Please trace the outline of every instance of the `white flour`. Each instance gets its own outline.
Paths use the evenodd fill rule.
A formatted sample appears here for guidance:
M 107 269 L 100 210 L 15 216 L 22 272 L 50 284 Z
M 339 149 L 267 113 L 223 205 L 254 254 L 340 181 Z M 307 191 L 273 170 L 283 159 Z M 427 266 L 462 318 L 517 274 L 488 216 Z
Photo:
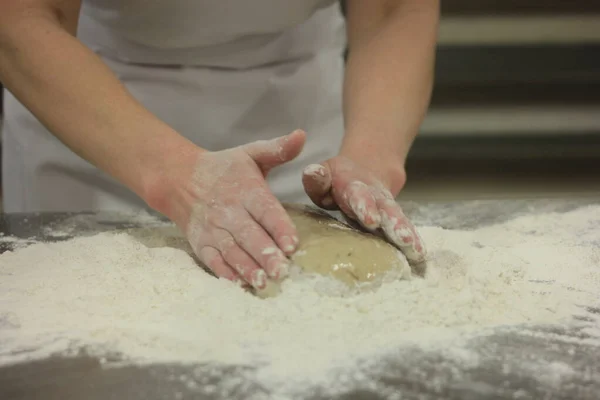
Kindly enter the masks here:
M 447 346 L 458 343 L 467 333 L 522 323 L 561 323 L 585 312 L 581 306 L 598 304 L 600 285 L 600 207 L 587 207 L 564 214 L 549 214 L 519 218 L 503 224 L 472 231 L 450 231 L 428 226 L 419 230 L 431 254 L 426 277 L 386 284 L 375 292 L 345 298 L 320 294 L 313 289 L 320 283 L 319 278 L 285 282 L 281 296 L 261 301 L 229 282 L 216 280 L 198 268 L 187 252 L 171 247 L 175 240 L 146 233 L 151 240 L 141 240 L 129 235 L 108 233 L 57 243 L 33 245 L 0 255 L 0 364 L 45 357 L 56 352 L 68 353 L 85 344 L 96 355 L 120 352 L 131 362 L 172 362 L 259 366 L 247 376 L 262 386 L 278 388 L 280 394 L 296 394 L 322 383 L 334 390 L 348 380 L 368 379 L 361 371 L 372 361 L 406 345 L 445 349 L 466 363 L 478 363 L 469 352 Z M 569 367 L 553 366 L 551 377 Z

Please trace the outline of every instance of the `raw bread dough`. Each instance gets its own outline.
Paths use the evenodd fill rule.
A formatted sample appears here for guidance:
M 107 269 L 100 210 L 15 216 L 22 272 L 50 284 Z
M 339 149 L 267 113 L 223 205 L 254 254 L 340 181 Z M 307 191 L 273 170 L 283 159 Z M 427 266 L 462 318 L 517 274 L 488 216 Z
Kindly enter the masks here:
M 329 214 L 315 207 L 297 204 L 283 204 L 297 228 L 300 241 L 298 249 L 291 258 L 295 266 L 299 267 L 301 274 L 316 274 L 333 278 L 350 289 L 373 288 L 388 279 L 405 279 L 410 277 L 411 271 L 409 264 L 403 254 L 384 240 L 374 235 L 360 231 L 335 219 Z M 174 225 L 147 229 L 131 229 L 128 233 L 136 237 L 140 242 L 149 247 L 172 247 L 186 251 L 201 265 L 186 239 Z M 261 297 L 273 297 L 280 292 L 280 283 L 269 281 L 266 289 L 256 291 L 255 294 Z M 294 279 L 298 274 L 293 274 L 289 279 Z
M 293 204 L 283 204 L 297 228 L 300 241 L 298 249 L 292 257 L 292 261 L 306 274 L 317 274 L 331 277 L 343 283 L 351 289 L 359 289 L 363 287 L 372 287 L 382 283 L 385 279 L 402 279 L 410 277 L 410 266 L 404 255 L 393 246 L 377 236 L 359 231 L 337 220 L 325 212 L 315 207 Z M 271 281 L 266 289 L 256 292 L 261 297 L 271 297 L 279 293 L 279 285 Z

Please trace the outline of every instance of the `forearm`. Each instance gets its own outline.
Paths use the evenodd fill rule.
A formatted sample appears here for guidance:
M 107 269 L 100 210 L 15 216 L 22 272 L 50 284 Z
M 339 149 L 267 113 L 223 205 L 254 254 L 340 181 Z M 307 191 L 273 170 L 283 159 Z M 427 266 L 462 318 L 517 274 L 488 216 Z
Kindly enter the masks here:
M 50 131 L 77 154 L 113 176 L 145 199 L 152 196 L 151 192 L 170 159 L 181 158 L 183 154 L 173 158 L 174 153 L 189 152 L 194 146 L 141 106 L 126 90 L 104 63 L 67 31 L 51 13 L 38 12 L 31 15 L 1 21 L 4 27 L 0 29 L 0 80 Z
M 387 182 L 396 192 L 404 184 L 402 175 L 405 158 L 422 122 L 429 103 L 432 86 L 439 7 L 438 1 L 393 1 L 396 5 L 390 10 L 382 10 L 377 14 L 367 16 L 354 14 L 350 3 L 348 27 L 349 51 L 344 87 L 344 111 L 346 132 L 341 152 L 356 159 L 379 160 L 381 169 L 391 168 L 391 171 L 380 171 L 384 175 L 393 175 L 383 178 L 393 182 Z M 366 21 L 354 21 L 359 18 Z

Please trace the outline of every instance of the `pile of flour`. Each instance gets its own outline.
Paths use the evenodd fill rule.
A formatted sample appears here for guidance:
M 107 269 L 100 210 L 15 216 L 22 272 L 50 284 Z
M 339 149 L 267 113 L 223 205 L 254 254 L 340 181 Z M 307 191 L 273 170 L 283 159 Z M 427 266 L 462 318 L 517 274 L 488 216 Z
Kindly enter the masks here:
M 374 360 L 404 346 L 444 348 L 471 333 L 521 323 L 567 323 L 573 315 L 585 314 L 584 306 L 597 305 L 600 286 L 600 207 L 585 207 L 565 214 L 548 214 L 525 217 L 473 231 L 451 231 L 429 226 L 419 229 L 430 253 L 426 277 L 386 284 L 376 291 L 343 298 L 315 290 L 324 277 L 285 282 L 280 297 L 262 300 L 225 281 L 215 279 L 200 269 L 185 251 L 169 246 L 171 239 L 160 237 L 160 230 L 146 232 L 153 246 L 126 233 L 107 233 L 55 243 L 38 243 L 0 255 L 0 365 L 44 357 L 54 353 L 70 353 L 82 346 L 98 356 L 121 352 L 128 363 L 168 362 L 254 366 L 248 377 L 262 386 L 288 392 L 360 377 L 360 360 Z

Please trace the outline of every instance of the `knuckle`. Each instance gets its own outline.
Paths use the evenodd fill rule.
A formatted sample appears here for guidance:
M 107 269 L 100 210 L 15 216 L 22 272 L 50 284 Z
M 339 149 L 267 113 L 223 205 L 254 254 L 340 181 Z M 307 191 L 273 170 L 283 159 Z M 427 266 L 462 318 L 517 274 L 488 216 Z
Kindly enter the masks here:
M 358 199 L 363 198 L 369 194 L 369 187 L 364 183 L 360 181 L 353 181 L 347 185 L 344 191 L 344 195 L 343 196 L 345 200 L 349 201 L 353 199 Z
M 286 225 L 287 215 L 284 209 L 275 205 L 272 205 L 264 210 L 264 219 L 272 224 L 276 226 L 279 225 Z
M 218 240 L 217 247 L 219 250 L 223 255 L 225 257 L 231 253 L 235 248 L 236 244 L 233 238 L 229 237 Z
M 198 253 L 198 256 L 201 262 L 209 269 L 214 272 L 222 268 L 224 262 L 220 253 L 215 249 L 211 247 L 202 247 Z
M 348 185 L 348 190 L 350 191 L 361 192 L 368 191 L 370 187 L 365 183 L 362 181 L 357 180 L 350 182 Z
M 216 255 L 214 255 L 205 260 L 205 264 L 212 270 L 214 271 L 220 267 L 222 263 L 221 257 Z
M 203 254 L 207 254 L 206 246 L 210 244 L 211 238 L 210 228 L 202 225 L 198 225 L 194 226 L 188 226 L 187 233 L 187 238 L 190 245 L 196 254 L 199 256 Z
M 377 196 L 384 199 L 397 205 L 397 204 L 394 199 L 394 197 L 390 191 L 382 185 L 379 185 L 381 186 L 377 188 L 376 193 Z
M 250 223 L 247 223 L 242 226 L 239 231 L 238 235 L 237 235 L 240 241 L 247 244 L 252 244 L 253 241 L 260 236 L 261 231 L 254 222 Z
M 218 227 L 225 228 L 235 227 L 239 222 L 239 207 L 231 205 L 223 204 L 216 204 L 211 207 L 211 211 L 207 215 L 206 219 L 208 224 Z
M 218 210 L 216 206 L 212 205 L 211 205 L 207 211 L 205 215 L 205 217 L 206 223 L 214 226 L 218 226 L 218 224 L 222 219 Z
M 215 257 L 215 252 L 209 250 L 211 250 L 211 249 L 207 247 L 202 247 L 197 250 L 197 254 L 200 259 L 207 265 L 211 263 Z
M 257 217 L 259 221 L 263 221 L 269 224 L 274 224 L 281 220 L 285 219 L 285 211 L 279 206 L 277 202 L 271 199 L 265 198 L 261 204 L 257 204 L 255 211 Z
M 247 210 L 251 212 L 254 216 L 262 215 L 277 204 L 278 202 L 274 195 L 262 184 L 247 189 L 243 195 L 244 196 L 243 203 Z
M 233 269 L 244 278 L 248 278 L 248 277 L 252 271 L 252 268 L 246 265 L 239 263 L 236 263 L 232 264 Z
M 271 232 L 275 237 L 285 236 L 289 236 L 291 237 L 296 235 L 296 230 L 294 225 L 285 218 L 281 218 L 276 220 L 272 225 Z
M 395 225 L 402 222 L 402 221 L 406 220 L 406 216 L 403 214 L 402 210 L 398 204 L 394 201 L 387 201 L 380 205 L 380 211 L 381 215 L 386 217 L 390 220 L 393 220 Z
M 387 198 L 382 201 L 382 207 L 384 207 L 389 210 L 401 209 L 400 208 L 400 206 L 392 199 L 387 199 Z

